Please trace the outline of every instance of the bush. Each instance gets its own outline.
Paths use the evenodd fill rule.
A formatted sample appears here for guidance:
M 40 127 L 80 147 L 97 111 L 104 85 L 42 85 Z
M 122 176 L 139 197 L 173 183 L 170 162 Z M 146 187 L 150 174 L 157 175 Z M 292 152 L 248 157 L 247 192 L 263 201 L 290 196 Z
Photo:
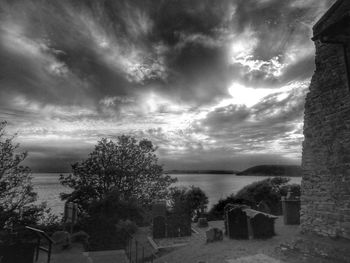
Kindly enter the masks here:
M 125 231 L 130 234 L 132 234 L 136 233 L 137 229 L 137 226 L 135 222 L 128 220 L 120 220 L 116 226 L 116 228 L 117 232 L 121 232 Z
M 84 244 L 85 246 L 88 245 L 89 236 L 86 232 L 82 231 L 78 231 L 80 232 L 73 233 L 71 236 L 71 242 L 72 242 L 75 243 L 73 242 Z
M 286 189 L 287 184 L 291 179 L 284 177 L 273 177 L 275 178 L 270 178 L 260 181 L 252 183 L 244 187 L 238 191 L 236 195 L 232 195 L 224 199 L 219 200 L 218 203 L 213 206 L 209 213 L 211 220 L 219 220 L 223 219 L 224 213 L 224 208 L 226 204 L 244 204 L 250 206 L 255 209 L 257 204 L 263 201 L 268 205 L 271 210 L 271 213 L 277 215 L 281 214 L 282 209 L 280 199 L 281 201 L 281 195 Z M 297 185 L 293 185 L 293 189 L 297 189 Z
M 128 233 L 135 233 L 137 229 L 137 224 L 143 224 L 143 210 L 140 208 L 135 200 L 123 200 L 120 196 L 118 192 L 114 191 L 106 195 L 106 197 L 101 200 L 93 202 L 88 209 L 88 215 L 82 218 L 78 223 L 79 229 L 85 231 L 90 236 L 89 241 L 89 250 L 112 250 L 125 248 L 126 242 L 128 237 Z
M 90 206 L 88 210 L 88 215 L 94 217 L 98 216 L 102 216 L 110 219 L 117 224 L 120 220 L 124 220 L 128 219 L 132 221 L 136 222 L 137 225 L 144 225 L 144 213 L 142 208 L 140 207 L 135 199 L 124 200 L 120 195 L 118 191 L 112 191 L 105 196 L 102 200 L 94 201 Z
M 290 191 L 293 197 L 294 196 L 300 196 L 301 194 L 301 186 L 298 184 L 287 184 L 289 185 L 285 185 L 281 187 L 280 192 L 281 196 L 287 196 L 288 191 Z
M 254 208 L 254 206 L 256 205 L 249 201 L 248 200 L 235 198 L 235 196 L 233 195 L 231 195 L 224 199 L 220 199 L 210 210 L 208 214 L 207 218 L 209 221 L 218 220 L 222 220 L 224 216 L 224 209 L 227 204 L 242 204 L 250 206 Z

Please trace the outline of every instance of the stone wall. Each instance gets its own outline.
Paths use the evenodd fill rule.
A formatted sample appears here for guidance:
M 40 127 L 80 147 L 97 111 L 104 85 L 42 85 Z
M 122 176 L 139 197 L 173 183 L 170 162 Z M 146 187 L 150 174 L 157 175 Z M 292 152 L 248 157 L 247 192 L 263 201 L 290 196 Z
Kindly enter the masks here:
M 304 232 L 312 232 L 325 236 L 350 238 L 350 92 L 347 83 L 346 69 L 342 45 L 336 44 L 327 44 L 316 41 L 316 70 L 311 80 L 310 91 L 307 96 L 305 106 L 304 135 L 302 167 L 303 171 L 301 209 L 301 227 Z

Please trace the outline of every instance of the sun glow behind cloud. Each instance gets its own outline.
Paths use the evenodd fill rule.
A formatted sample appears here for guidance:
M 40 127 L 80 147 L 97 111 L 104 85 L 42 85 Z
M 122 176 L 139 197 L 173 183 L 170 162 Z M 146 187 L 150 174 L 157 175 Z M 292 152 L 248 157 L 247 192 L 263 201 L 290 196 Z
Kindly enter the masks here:
M 207 5 L 200 1 L 180 0 L 181 4 L 173 5 L 171 1 L 90 1 L 50 1 L 40 2 L 30 0 L 26 1 L 0 1 L 0 58 L 4 62 L 0 70 L 0 119 L 8 119 L 10 131 L 18 132 L 18 141 L 35 157 L 55 159 L 56 155 L 66 160 L 65 167 L 69 167 L 69 161 L 84 157 L 100 137 L 114 138 L 122 133 L 150 139 L 158 146 L 161 159 L 169 167 L 175 168 L 185 163 L 188 167 L 235 168 L 248 165 L 241 160 L 255 159 L 255 163 L 270 161 L 299 163 L 301 150 L 303 102 L 314 66 L 313 59 L 314 48 L 310 40 L 311 26 L 330 4 L 329 0 L 290 1 L 225 1 Z M 267 155 L 266 160 L 259 154 Z

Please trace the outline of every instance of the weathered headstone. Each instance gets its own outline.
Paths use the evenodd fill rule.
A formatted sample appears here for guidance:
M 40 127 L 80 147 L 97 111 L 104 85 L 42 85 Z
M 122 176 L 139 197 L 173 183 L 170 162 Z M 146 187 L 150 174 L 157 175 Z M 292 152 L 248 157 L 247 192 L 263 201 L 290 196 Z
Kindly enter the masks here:
M 206 233 L 206 242 L 209 243 L 214 241 L 215 236 L 215 232 L 213 228 L 211 228 L 207 230 Z
M 165 238 L 166 236 L 166 218 L 163 216 L 157 216 L 153 218 L 153 238 Z
M 208 243 L 218 241 L 222 241 L 223 239 L 223 231 L 221 229 L 217 228 L 211 228 L 206 231 L 206 238 L 207 238 L 206 242 Z
M 251 218 L 250 219 L 250 223 L 252 230 L 254 238 L 269 238 L 275 235 L 274 230 L 274 218 L 262 213 L 257 213 L 256 215 Z
M 215 236 L 215 241 L 222 241 L 223 239 L 223 232 L 222 230 L 218 228 L 214 228 Z
M 243 212 L 241 208 L 237 207 L 236 207 L 226 212 L 228 213 L 226 214 L 227 220 L 227 232 L 229 237 L 235 239 L 248 239 L 248 228 L 247 217 L 245 213 L 246 212 Z

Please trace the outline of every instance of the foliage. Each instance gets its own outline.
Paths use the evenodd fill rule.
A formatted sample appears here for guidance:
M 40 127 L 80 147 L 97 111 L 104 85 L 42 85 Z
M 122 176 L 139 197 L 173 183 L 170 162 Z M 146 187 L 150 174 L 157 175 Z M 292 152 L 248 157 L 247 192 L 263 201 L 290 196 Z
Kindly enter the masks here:
M 289 184 L 282 186 L 280 190 L 281 197 L 282 196 L 287 196 L 287 193 L 290 191 L 293 197 L 294 196 L 300 196 L 301 194 L 301 186 L 298 184 Z
M 227 204 L 244 204 L 249 206 L 254 207 L 254 204 L 251 202 L 247 200 L 241 199 L 236 199 L 234 195 L 230 195 L 224 199 L 221 199 L 215 204 L 213 206 L 210 210 L 207 217 L 208 220 L 222 220 L 224 215 L 224 209 Z
M 262 201 L 266 202 L 270 209 L 272 214 L 279 214 L 281 209 L 280 206 L 280 198 L 281 200 L 280 189 L 281 187 L 289 182 L 290 178 L 274 177 L 275 178 L 270 178 L 250 184 L 241 189 L 235 196 L 235 198 L 248 200 L 254 204 L 257 204 Z
M 208 203 L 208 198 L 205 193 L 201 188 L 193 186 L 191 186 L 189 190 L 186 193 L 186 197 L 187 201 L 189 204 L 190 209 L 192 213 L 192 216 L 195 215 L 198 217 L 206 211 Z
M 281 195 L 287 186 L 287 184 L 291 179 L 284 177 L 273 177 L 260 181 L 252 183 L 244 187 L 239 191 L 235 195 L 233 194 L 225 199 L 219 200 L 211 209 L 209 213 L 209 219 L 222 219 L 224 215 L 224 209 L 225 205 L 230 203 L 235 204 L 245 204 L 250 206 L 253 208 L 261 201 L 266 202 L 270 209 L 273 214 L 281 214 L 281 207 L 280 203 Z
M 143 212 L 135 200 L 131 199 L 127 200 L 122 199 L 120 195 L 116 190 L 107 194 L 104 199 L 93 201 L 87 211 L 88 216 L 81 218 L 79 224 L 79 228 L 84 231 L 90 236 L 89 245 L 91 250 L 103 250 L 123 248 L 128 237 L 128 233 L 136 231 L 136 222 L 143 224 Z
M 171 187 L 169 190 L 168 203 L 170 208 L 172 212 L 177 213 L 177 212 L 181 213 L 183 211 L 189 212 L 190 210 L 190 208 L 186 198 L 186 194 L 188 189 L 185 187 Z
M 197 217 L 204 213 L 207 207 L 208 202 L 208 198 L 202 189 L 198 187 L 192 186 L 190 188 L 182 187 L 171 187 L 169 193 L 169 197 L 168 202 L 170 206 L 173 213 L 189 213 L 191 217 L 196 215 Z
M 153 145 L 151 141 L 143 139 L 138 142 L 136 139 L 130 136 L 123 135 L 118 137 L 116 142 L 105 139 L 100 140 L 93 151 L 87 159 L 72 165 L 72 174 L 60 176 L 60 183 L 73 189 L 72 194 L 61 194 L 62 199 L 72 201 L 77 203 L 82 211 L 86 211 L 92 201 L 102 199 L 109 191 L 116 190 L 122 195 L 124 200 L 136 198 L 144 205 L 149 205 L 153 200 L 165 198 L 167 192 L 167 188 L 177 180 L 163 174 L 162 166 L 157 163 L 158 160 L 155 153 L 156 149 Z
M 82 231 L 80 231 L 73 233 L 71 236 L 71 242 L 73 243 L 77 242 L 75 243 L 80 243 L 86 245 L 88 245 L 89 236 L 86 232 Z
M 116 226 L 117 232 L 120 232 L 125 231 L 130 234 L 132 234 L 136 233 L 137 229 L 137 227 L 136 223 L 127 219 L 128 220 L 120 220 Z
M 105 217 L 110 219 L 117 224 L 121 220 L 125 220 L 129 219 L 135 222 L 139 225 L 143 225 L 143 210 L 135 199 L 124 200 L 117 191 L 112 191 L 106 195 L 103 199 L 92 202 L 88 210 L 88 215 L 91 217 L 95 217 L 100 216 Z
M 29 167 L 23 166 L 21 164 L 27 156 L 27 152 L 18 152 L 19 144 L 14 144 L 14 136 L 7 136 L 5 132 L 6 122 L 1 122 L 0 125 L 0 228 L 11 228 L 17 225 L 32 224 L 36 224 L 45 211 L 45 205 L 35 205 L 37 194 L 33 191 L 33 187 L 31 173 Z

